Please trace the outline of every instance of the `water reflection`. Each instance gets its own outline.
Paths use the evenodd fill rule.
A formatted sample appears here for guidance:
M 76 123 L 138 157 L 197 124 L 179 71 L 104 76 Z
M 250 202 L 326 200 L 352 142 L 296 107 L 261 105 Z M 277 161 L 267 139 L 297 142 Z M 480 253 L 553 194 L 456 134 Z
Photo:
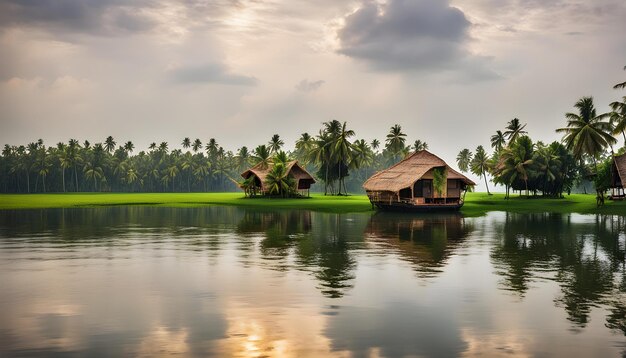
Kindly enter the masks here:
M 467 220 L 459 213 L 422 214 L 390 213 L 380 212 L 373 215 L 368 224 L 366 232 L 369 240 L 382 248 L 387 252 L 391 251 L 396 253 L 404 260 L 412 264 L 417 273 L 425 277 L 432 277 L 441 272 L 450 256 L 454 255 L 455 251 L 473 231 L 473 225 L 471 221 Z
M 585 327 L 588 322 L 591 309 L 603 304 L 612 304 L 621 306 L 620 299 L 624 295 L 626 285 L 625 256 L 625 236 L 626 218 L 617 216 L 595 216 L 592 221 L 587 217 L 576 218 L 576 215 L 545 214 L 516 214 L 506 213 L 504 223 L 495 223 L 496 230 L 500 232 L 498 244 L 493 246 L 491 257 L 498 274 L 504 278 L 502 284 L 504 289 L 510 290 L 524 296 L 531 287 L 532 282 L 548 279 L 558 282 L 562 293 L 554 299 L 555 304 L 565 309 L 571 322 L 579 327 Z M 608 326 L 619 328 L 623 310 L 615 306 L 608 320 Z
M 479 218 L 465 218 L 459 215 L 335 214 L 214 207 L 196 208 L 115 207 L 105 208 L 0 212 L 0 356 L 240 356 L 244 357 L 277 356 L 608 356 L 619 354 L 626 343 L 626 218 L 614 216 L 492 214 Z

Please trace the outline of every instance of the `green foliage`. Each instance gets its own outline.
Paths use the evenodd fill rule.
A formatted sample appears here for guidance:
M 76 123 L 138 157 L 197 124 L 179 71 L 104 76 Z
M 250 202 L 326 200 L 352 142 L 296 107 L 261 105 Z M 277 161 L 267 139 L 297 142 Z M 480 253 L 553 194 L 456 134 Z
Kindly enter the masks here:
M 447 171 L 445 167 L 435 168 L 433 171 L 433 188 L 440 198 L 441 197 L 445 196 L 447 187 Z

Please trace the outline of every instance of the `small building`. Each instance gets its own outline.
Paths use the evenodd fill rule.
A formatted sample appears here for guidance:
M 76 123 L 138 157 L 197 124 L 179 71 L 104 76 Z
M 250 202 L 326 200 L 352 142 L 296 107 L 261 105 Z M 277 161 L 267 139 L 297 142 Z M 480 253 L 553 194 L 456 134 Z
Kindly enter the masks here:
M 463 200 L 467 187 L 475 185 L 473 181 L 448 166 L 443 160 L 426 150 L 422 150 L 412 154 L 400 162 L 385 170 L 379 171 L 368 179 L 363 186 L 372 204 L 381 209 L 412 210 L 418 210 L 459 209 L 463 204 Z
M 621 155 L 613 157 L 613 163 L 611 169 L 611 194 L 609 199 L 616 199 L 620 200 L 626 197 L 624 189 L 626 188 L 626 153 Z
M 295 183 L 295 190 L 302 195 L 306 194 L 308 196 L 311 185 L 315 183 L 315 180 L 312 175 L 308 173 L 304 167 L 299 164 L 298 161 L 291 161 L 286 164 L 287 175 L 294 179 Z M 243 172 L 241 175 L 244 179 L 254 178 L 254 183 L 251 191 L 254 193 L 269 194 L 269 190 L 266 185 L 266 180 L 268 173 L 272 170 L 273 166 L 271 163 L 264 167 L 261 162 L 253 167 Z

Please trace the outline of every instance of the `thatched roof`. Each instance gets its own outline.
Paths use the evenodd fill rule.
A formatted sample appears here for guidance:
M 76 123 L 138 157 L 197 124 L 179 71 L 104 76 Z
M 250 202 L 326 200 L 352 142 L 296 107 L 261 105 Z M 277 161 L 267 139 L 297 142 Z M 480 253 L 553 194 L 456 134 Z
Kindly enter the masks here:
M 288 175 L 289 175 L 296 180 L 310 180 L 315 183 L 314 177 L 305 170 L 298 162 L 294 160 L 287 163 L 286 168 Z M 253 175 L 259 178 L 261 182 L 262 188 L 264 188 L 267 175 L 272 170 L 273 164 L 271 163 L 264 169 L 261 162 L 253 167 L 243 172 L 241 176 L 246 179 Z
M 459 179 L 468 185 L 475 185 L 474 182 L 450 167 L 440 158 L 425 150 L 421 150 L 412 154 L 400 162 L 385 170 L 377 172 L 366 181 L 363 186 L 368 191 L 384 191 L 397 192 L 405 188 L 411 187 L 416 181 L 420 179 L 432 169 L 439 167 L 445 167 L 447 170 L 447 179 Z
M 616 156 L 614 157 L 614 161 L 620 181 L 621 181 L 622 187 L 626 188 L 626 154 L 621 154 L 623 155 Z

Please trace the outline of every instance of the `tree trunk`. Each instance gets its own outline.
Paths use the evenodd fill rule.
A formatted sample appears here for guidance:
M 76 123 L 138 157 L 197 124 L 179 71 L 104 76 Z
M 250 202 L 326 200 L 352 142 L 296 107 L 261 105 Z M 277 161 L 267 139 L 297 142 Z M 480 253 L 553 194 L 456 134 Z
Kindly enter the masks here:
M 27 193 L 30 193 L 30 179 L 29 181 L 30 176 L 28 171 L 26 172 L 27 176 Z
M 43 184 L 43 192 L 46 193 L 46 184 L 45 180 L 46 176 L 44 176 L 46 175 L 42 176 Z
M 483 170 L 483 175 L 485 182 L 488 195 L 492 195 L 491 194 L 489 190 L 487 181 L 485 172 Z
M 75 190 L 77 193 L 79 189 L 78 185 L 78 181 L 76 169 L 76 165 L 74 165 L 74 169 L 75 183 Z
M 62 176 L 63 188 L 63 192 L 66 192 L 65 181 L 65 170 L 66 169 L 62 168 Z

